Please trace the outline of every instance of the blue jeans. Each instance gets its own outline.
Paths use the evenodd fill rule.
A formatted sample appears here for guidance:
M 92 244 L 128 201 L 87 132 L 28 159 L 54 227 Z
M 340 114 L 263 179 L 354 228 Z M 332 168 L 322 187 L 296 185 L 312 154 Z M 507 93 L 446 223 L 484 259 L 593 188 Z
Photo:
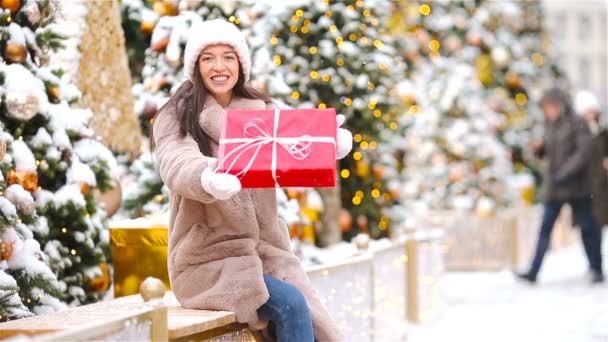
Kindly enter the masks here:
M 536 276 L 541 267 L 544 256 L 548 248 L 554 223 L 559 215 L 562 206 L 567 203 L 571 206 L 574 215 L 581 228 L 581 235 L 584 248 L 586 254 L 592 271 L 602 275 L 601 236 L 601 232 L 596 226 L 595 220 L 592 213 L 591 199 L 585 198 L 566 201 L 549 201 L 544 204 L 544 212 L 539 236 L 536 249 L 535 255 L 530 268 L 530 274 Z
M 312 342 L 314 339 L 311 314 L 306 300 L 300 291 L 291 285 L 264 273 L 263 277 L 270 296 L 267 302 L 260 307 L 257 311 L 260 318 L 269 321 L 269 330 L 271 334 L 276 336 L 278 342 Z

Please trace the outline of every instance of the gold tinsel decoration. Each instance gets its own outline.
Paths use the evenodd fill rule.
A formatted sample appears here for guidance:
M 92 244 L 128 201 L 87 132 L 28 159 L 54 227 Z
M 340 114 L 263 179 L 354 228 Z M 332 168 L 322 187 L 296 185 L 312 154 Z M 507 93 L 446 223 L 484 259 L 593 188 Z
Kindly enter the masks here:
M 134 111 L 134 100 L 131 90 L 132 85 L 126 52 L 124 34 L 121 26 L 120 7 L 116 0 L 110 1 L 85 1 L 89 11 L 86 20 L 86 29 L 81 39 L 80 45 L 81 55 L 78 73 L 77 87 L 83 92 L 80 106 L 90 108 L 95 113 L 89 125 L 102 139 L 105 145 L 116 151 L 130 153 L 134 156 L 140 152 L 141 142 L 141 132 L 138 120 Z

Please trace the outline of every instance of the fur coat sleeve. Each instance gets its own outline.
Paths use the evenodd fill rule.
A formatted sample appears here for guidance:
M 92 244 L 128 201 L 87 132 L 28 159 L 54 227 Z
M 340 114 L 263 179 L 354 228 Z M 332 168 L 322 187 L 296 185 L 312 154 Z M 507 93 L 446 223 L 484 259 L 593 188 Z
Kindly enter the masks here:
M 175 113 L 175 109 L 173 104 L 169 103 L 157 115 L 153 128 L 153 134 L 156 146 L 155 153 L 158 168 L 161 178 L 171 191 L 177 193 L 186 198 L 204 203 L 214 202 L 214 198 L 204 190 L 201 184 L 200 179 L 202 172 L 208 165 L 210 158 L 201 154 L 197 142 L 189 135 L 182 137 L 180 136 L 178 119 Z

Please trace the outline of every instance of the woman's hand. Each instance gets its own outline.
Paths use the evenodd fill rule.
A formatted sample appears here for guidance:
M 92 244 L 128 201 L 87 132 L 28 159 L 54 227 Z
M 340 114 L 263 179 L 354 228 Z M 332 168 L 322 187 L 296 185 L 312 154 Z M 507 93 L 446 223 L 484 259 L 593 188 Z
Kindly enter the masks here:
M 201 182 L 203 189 L 215 198 L 219 200 L 226 200 L 230 198 L 241 190 L 241 183 L 237 176 L 226 173 L 216 173 L 214 170 L 218 159 L 213 158 L 209 163 L 208 167 L 204 169 L 201 175 Z
M 336 149 L 337 155 L 337 159 L 341 159 L 345 157 L 349 154 L 352 149 L 352 142 L 353 138 L 352 134 L 349 130 L 339 127 L 344 123 L 345 119 L 344 115 L 340 114 L 336 116 L 336 119 L 338 128 L 337 131 L 337 139 L 336 143 L 337 143 Z

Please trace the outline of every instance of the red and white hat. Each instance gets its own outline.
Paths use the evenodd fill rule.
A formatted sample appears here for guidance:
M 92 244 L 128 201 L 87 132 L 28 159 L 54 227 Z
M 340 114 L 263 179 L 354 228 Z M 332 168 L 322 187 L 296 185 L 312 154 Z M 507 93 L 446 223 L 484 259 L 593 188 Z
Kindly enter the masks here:
M 246 81 L 250 80 L 251 62 L 251 58 L 249 49 L 244 34 L 233 24 L 223 19 L 214 19 L 193 25 L 190 30 L 184 53 L 184 70 L 186 77 L 190 80 L 194 80 L 194 68 L 200 54 L 207 46 L 217 44 L 226 44 L 231 46 L 235 51 L 237 55 Z

